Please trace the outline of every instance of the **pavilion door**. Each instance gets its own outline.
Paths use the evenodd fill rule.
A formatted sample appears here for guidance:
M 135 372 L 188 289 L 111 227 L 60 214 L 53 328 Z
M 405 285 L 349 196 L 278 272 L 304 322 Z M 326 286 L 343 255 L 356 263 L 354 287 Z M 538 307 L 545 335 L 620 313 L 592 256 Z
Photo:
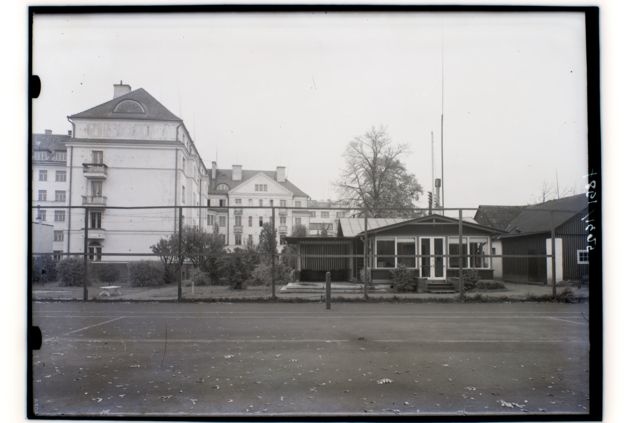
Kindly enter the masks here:
M 443 256 L 445 249 L 445 241 L 443 237 L 424 237 L 420 239 L 420 254 L 421 258 L 420 263 L 420 276 L 424 278 L 435 279 L 445 279 L 445 261 Z

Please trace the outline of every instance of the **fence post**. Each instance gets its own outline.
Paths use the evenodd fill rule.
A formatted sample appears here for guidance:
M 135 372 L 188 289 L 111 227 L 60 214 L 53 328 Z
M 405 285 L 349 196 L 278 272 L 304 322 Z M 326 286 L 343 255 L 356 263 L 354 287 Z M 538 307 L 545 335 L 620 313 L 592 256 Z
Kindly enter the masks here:
M 84 216 L 84 238 L 83 242 L 84 246 L 83 250 L 84 250 L 83 262 L 84 268 L 83 295 L 83 300 L 86 301 L 88 300 L 88 231 L 89 221 L 88 223 L 89 210 L 87 206 L 84 210 L 85 211 Z M 68 219 L 71 219 L 70 215 Z
M 325 296 L 326 308 L 327 310 L 331 309 L 331 274 L 328 270 L 325 275 Z
M 552 227 L 551 232 L 551 239 L 552 247 L 551 245 L 552 253 L 551 273 L 552 281 L 552 296 L 555 300 L 556 296 L 556 259 L 555 236 L 555 227 Z
M 271 221 L 273 233 L 273 239 L 271 259 L 271 285 L 272 291 L 271 295 L 272 299 L 276 299 L 275 276 L 275 259 L 277 248 L 277 234 L 275 222 L 275 207 L 272 207 L 272 217 Z
M 178 238 L 178 296 L 177 300 L 180 301 L 182 300 L 182 268 L 183 260 L 182 253 L 183 255 L 182 248 L 182 236 L 183 222 L 182 207 L 179 207 L 178 211 L 179 213 Z
M 463 219 L 462 212 L 462 208 L 459 211 L 459 221 L 458 225 L 459 239 L 459 270 L 458 274 L 459 278 L 459 297 L 461 301 L 464 300 L 464 284 L 462 275 L 463 271 L 462 272 L 463 264 L 463 240 L 462 238 L 463 234 L 462 217 Z
M 368 269 L 368 236 L 367 232 L 368 228 L 368 215 L 365 211 L 365 223 L 364 245 L 363 254 L 364 252 L 363 269 L 364 273 L 363 278 L 363 283 L 364 299 L 368 299 L 369 272 Z

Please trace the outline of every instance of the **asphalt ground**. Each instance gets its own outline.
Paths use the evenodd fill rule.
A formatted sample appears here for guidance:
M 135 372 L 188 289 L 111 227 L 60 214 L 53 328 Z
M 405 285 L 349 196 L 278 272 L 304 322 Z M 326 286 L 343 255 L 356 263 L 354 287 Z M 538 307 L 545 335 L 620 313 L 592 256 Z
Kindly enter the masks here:
M 416 415 L 588 413 L 589 409 L 589 369 L 588 304 L 525 303 L 461 304 L 336 303 L 327 311 L 324 304 L 254 303 L 34 303 L 33 319 L 43 332 L 43 346 L 33 354 L 33 388 L 35 413 L 39 415 L 202 416 L 239 415 L 352 415 L 369 414 Z

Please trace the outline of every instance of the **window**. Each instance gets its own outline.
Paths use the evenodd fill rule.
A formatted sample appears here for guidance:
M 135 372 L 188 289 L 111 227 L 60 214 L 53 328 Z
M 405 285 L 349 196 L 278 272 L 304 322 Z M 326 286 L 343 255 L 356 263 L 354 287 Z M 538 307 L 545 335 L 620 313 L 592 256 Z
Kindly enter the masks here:
M 220 234 L 219 237 L 220 235 L 223 244 L 226 245 L 226 238 L 225 234 Z
M 34 154 L 34 159 L 37 160 L 47 160 L 48 158 L 48 152 L 46 151 L 36 151 Z
M 280 216 L 280 224 L 282 225 L 286 225 L 286 220 L 287 220 L 286 216 Z
M 97 197 L 101 197 L 102 195 L 102 181 L 91 181 L 90 190 L 91 188 L 91 196 Z M 183 189 L 184 191 L 184 186 Z
M 474 268 L 489 268 L 489 259 L 487 256 L 489 249 L 488 243 L 488 239 L 484 237 L 469 237 L 469 267 Z
M 44 221 L 46 221 L 46 210 L 38 210 L 37 213 L 37 220 Z
M 255 191 L 258 192 L 267 192 L 267 185 L 265 184 L 255 184 Z
M 263 205 L 263 200 L 261 199 L 259 199 L 259 206 L 262 207 Z
M 235 204 L 238 205 L 242 205 L 242 200 L 241 198 L 237 198 L 236 200 L 235 198 Z
M 280 200 L 280 207 L 286 207 L 286 200 Z
M 53 260 L 56 262 L 60 261 L 60 260 L 62 256 L 63 251 L 61 250 L 53 250 Z
M 95 164 L 103 164 L 103 152 L 101 151 L 92 151 L 92 163 Z
M 92 229 L 101 229 L 101 220 L 102 212 L 93 212 L 93 211 L 89 213 L 90 222 L 90 226 L 88 226 Z
M 66 182 L 66 171 L 56 171 L 55 178 L 56 182 Z
M 39 170 L 39 181 L 47 181 L 47 170 Z
M 226 184 L 219 184 L 216 186 L 216 190 L 221 191 L 227 191 L 229 190 L 229 186 Z
M 235 234 L 235 245 L 240 246 L 241 244 L 241 234 Z
M 215 221 L 215 216 L 210 214 L 208 214 L 207 217 L 207 225 L 209 226 L 213 226 Z
M 296 217 L 295 220 L 295 225 L 300 225 L 302 224 L 301 219 L 300 217 Z
M 248 226 L 251 227 L 252 227 L 252 216 L 248 216 Z
M 210 207 L 211 205 L 211 200 L 209 199 L 207 199 L 207 206 Z
M 235 226 L 240 226 L 242 225 L 242 221 L 241 220 L 242 216 L 235 216 Z
M 58 161 L 66 161 L 66 151 L 57 151 L 54 153 L 54 157 L 53 160 Z
M 462 250 L 460 250 L 459 241 L 459 237 L 449 237 L 448 247 L 450 257 L 449 258 L 449 268 L 454 269 L 460 267 L 460 259 L 458 255 L 461 254 L 463 255 L 462 260 L 462 268 L 468 267 L 468 258 L 463 256 L 467 255 L 467 238 L 465 237 L 462 238 L 463 241 Z
M 285 241 L 286 233 L 281 233 L 279 237 L 279 245 L 284 245 Z
M 330 217 L 330 213 L 327 211 L 322 211 L 321 214 L 321 218 L 328 218 Z
M 96 242 L 93 242 L 89 244 L 88 249 L 88 259 L 91 261 L 101 261 L 102 248 L 100 244 Z
M 398 238 L 396 242 L 397 244 L 397 256 L 414 256 L 412 257 L 397 257 L 397 268 L 401 265 L 410 268 L 416 267 L 416 260 L 415 256 L 416 252 L 416 246 L 414 238 Z
M 47 197 L 47 191 L 45 190 L 39 190 L 38 193 L 38 201 L 46 201 Z
M 54 241 L 63 241 L 64 239 L 64 232 L 61 230 L 57 230 L 53 232 L 54 237 Z
M 181 189 L 181 200 L 184 205 L 186 199 L 186 195 L 185 186 L 182 186 Z
M 261 215 L 259 218 L 259 226 L 262 227 L 263 225 L 263 218 Z
M 58 202 L 65 202 L 66 200 L 66 191 L 62 191 L 56 190 L 55 193 L 55 201 Z
M 315 211 L 311 211 L 310 213 L 310 217 L 314 218 L 316 217 L 316 213 Z
M 226 203 L 224 199 L 220 199 L 219 202 L 219 206 L 221 207 L 225 207 Z
M 301 207 L 301 201 L 295 201 L 295 207 Z
M 65 210 L 55 210 L 54 213 L 54 221 L 59 222 L 64 222 L 65 220 Z
M 222 227 L 226 227 L 226 216 L 222 215 L 218 217 L 219 221 L 219 226 Z
M 274 200 L 272 199 L 269 200 L 270 207 L 273 207 L 274 205 Z
M 577 264 L 589 264 L 589 254 L 588 250 L 577 250 Z
M 376 239 L 376 268 L 395 268 L 395 240 L 380 239 Z
M 249 246 L 253 246 L 253 235 L 251 234 L 250 233 L 247 237 L 247 245 Z

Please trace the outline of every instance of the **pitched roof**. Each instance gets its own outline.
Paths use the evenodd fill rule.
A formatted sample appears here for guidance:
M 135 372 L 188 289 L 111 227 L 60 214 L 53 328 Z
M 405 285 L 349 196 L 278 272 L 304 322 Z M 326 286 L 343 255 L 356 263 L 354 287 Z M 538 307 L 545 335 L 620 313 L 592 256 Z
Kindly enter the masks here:
M 588 202 L 587 197 L 583 194 L 580 194 L 525 207 L 509 224 L 506 229 L 509 235 L 531 234 L 551 231 L 552 227 L 557 227 L 573 217 L 588 206 Z
M 339 218 L 339 231 L 341 231 L 341 236 L 346 237 L 354 237 L 365 231 L 365 218 Z M 369 231 L 407 221 L 412 219 L 404 218 L 367 218 L 367 231 Z
M 454 218 L 449 217 L 436 214 L 431 214 L 415 218 L 369 218 L 367 224 L 367 232 L 374 233 L 389 229 L 424 220 L 429 221 L 439 220 L 458 224 L 459 220 Z M 341 218 L 339 221 L 339 236 L 350 237 L 358 236 L 364 232 L 364 218 Z M 473 219 L 467 218 L 462 218 L 463 226 L 478 228 L 489 232 L 498 233 L 502 231 L 493 228 L 478 224 Z
M 276 171 L 256 170 L 242 170 L 242 179 L 238 181 L 232 180 L 232 169 L 217 169 L 213 183 L 209 185 L 209 194 L 226 194 L 227 191 L 216 190 L 216 187 L 220 184 L 227 184 L 230 190 L 250 179 L 254 176 L 260 173 L 264 174 L 275 181 L 276 181 Z M 308 195 L 287 179 L 283 182 L 276 182 L 278 183 L 298 197 L 309 197 Z M 212 173 L 210 169 L 208 173 Z
M 70 135 L 50 134 L 47 133 L 43 134 L 32 134 L 32 149 L 35 150 L 59 151 L 63 150 L 66 151 L 66 147 L 65 143 L 70 139 Z
M 474 217 L 476 222 L 482 225 L 502 230 L 505 230 L 509 224 L 526 206 L 506 206 L 484 205 L 480 205 Z
M 145 90 L 140 88 L 79 113 L 69 116 L 70 119 L 123 119 L 146 120 L 169 121 L 181 121 L 181 119 L 175 115 Z

